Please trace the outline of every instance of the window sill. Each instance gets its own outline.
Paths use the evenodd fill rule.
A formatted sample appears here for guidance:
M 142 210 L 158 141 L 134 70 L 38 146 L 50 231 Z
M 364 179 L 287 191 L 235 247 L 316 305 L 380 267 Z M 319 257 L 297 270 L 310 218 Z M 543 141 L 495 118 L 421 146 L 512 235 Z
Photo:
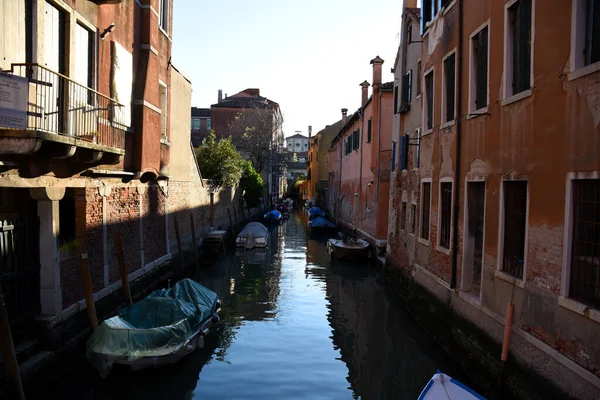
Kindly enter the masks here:
M 443 129 L 449 127 L 453 127 L 451 126 L 455 125 L 455 120 L 449 120 L 451 121 L 444 122 L 444 123 L 440 125 L 440 129 Z
M 172 40 L 168 33 L 159 25 L 159 29 L 162 34 L 170 41 L 172 41 Z
M 421 137 L 428 135 L 432 133 L 433 133 L 434 128 L 433 130 L 433 128 L 426 130 L 422 132 Z
M 531 88 L 517 94 L 504 99 L 501 101 L 501 105 L 504 106 L 520 101 L 532 95 L 532 90 Z
M 424 239 L 420 237 L 416 240 L 420 243 L 424 245 L 429 247 L 430 245 L 430 241 Z
M 514 277 L 502 271 L 496 269 L 495 273 L 495 277 L 508 283 L 512 285 L 514 281 L 515 286 L 516 286 L 523 289 L 525 288 L 525 283 L 522 279 L 516 278 L 516 280 L 515 281 Z
M 600 323 L 600 310 L 590 307 L 573 299 L 567 298 L 563 296 L 558 296 L 558 305 L 594 321 Z
M 475 118 L 486 115 L 490 112 L 489 111 L 488 106 L 475 110 L 469 112 L 469 113 L 467 116 L 467 120 L 474 118 Z
M 449 256 L 451 254 L 451 250 L 441 246 L 437 244 L 435 250 L 439 252 Z
M 568 75 L 568 81 L 574 80 L 596 72 L 600 71 L 600 61 L 580 68 L 570 72 Z
M 160 141 L 160 143 L 165 145 L 170 146 L 171 143 L 170 142 L 167 138 L 161 138 Z

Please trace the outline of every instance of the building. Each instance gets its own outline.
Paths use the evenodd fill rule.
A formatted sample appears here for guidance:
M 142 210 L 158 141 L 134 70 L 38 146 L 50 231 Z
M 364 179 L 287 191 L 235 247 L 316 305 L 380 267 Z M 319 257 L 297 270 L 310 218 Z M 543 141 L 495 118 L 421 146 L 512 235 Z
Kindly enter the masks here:
M 391 178 L 387 251 L 392 263 L 402 265 L 406 268 L 414 263 L 414 256 L 417 239 L 415 232 L 419 207 L 419 148 L 421 125 L 421 86 L 420 81 L 421 47 L 419 31 L 420 23 L 420 9 L 416 7 L 416 1 L 405 1 L 401 22 L 401 39 L 393 68 L 394 78 L 394 94 L 392 136 L 393 156 Z
M 600 397 L 600 350 L 597 339 L 600 323 L 600 240 L 600 101 L 598 96 L 600 76 L 600 7 L 589 1 L 544 2 L 537 0 L 519 0 L 472 2 L 426 0 L 421 7 L 421 127 L 418 175 L 419 183 L 413 261 L 410 254 L 398 253 L 389 274 L 396 274 L 420 288 L 439 313 L 453 313 L 438 329 L 451 338 L 456 349 L 478 360 L 487 357 L 488 363 L 470 367 L 473 375 L 492 383 L 492 371 L 500 366 L 497 353 L 482 356 L 482 348 L 500 350 L 508 302 L 515 304 L 510 349 L 518 374 L 509 387 L 512 392 L 528 397 L 526 381 L 542 377 L 549 392 L 585 399 Z M 402 176 L 411 175 L 410 163 L 402 165 Z
M 308 187 L 308 197 L 316 200 L 316 204 L 324 207 L 328 204 L 327 200 L 327 196 L 329 181 L 329 169 L 328 165 L 329 159 L 329 150 L 332 140 L 337 134 L 345 123 L 347 116 L 347 109 L 342 109 L 342 119 L 331 125 L 328 125 L 313 137 L 309 137 L 308 166 L 308 171 L 307 178 L 309 182 Z
M 292 153 L 286 152 L 286 158 L 287 174 L 286 176 L 288 181 L 295 181 L 298 177 L 307 175 L 307 166 L 308 152 Z
M 301 134 L 297 130 L 297 133 L 293 135 L 286 138 L 286 147 L 289 152 L 294 152 L 299 153 L 308 151 L 308 142 L 309 138 Z
M 202 143 L 203 139 L 207 137 L 211 130 L 211 110 L 208 108 L 203 108 L 191 107 L 191 138 L 193 146 L 196 147 Z
M 328 208 L 339 223 L 357 232 L 379 250 L 385 250 L 387 239 L 389 192 L 392 144 L 391 139 L 393 103 L 393 82 L 382 84 L 382 59 L 377 57 L 370 62 L 373 66 L 373 84 L 372 95 L 368 96 L 369 83 L 365 81 L 361 85 L 361 107 L 349 117 L 339 132 L 332 141 L 329 151 L 329 185 Z
M 265 185 L 265 190 L 269 195 L 271 201 L 276 202 L 281 196 L 286 183 L 281 181 L 285 178 L 285 168 L 283 152 L 284 144 L 284 137 L 282 128 L 283 118 L 279 104 L 260 95 L 260 89 L 251 88 L 242 91 L 232 96 L 222 96 L 222 90 L 218 91 L 218 102 L 211 106 L 211 126 L 217 137 L 232 137 L 233 142 L 236 146 L 253 164 L 255 169 L 260 173 Z M 248 136 L 253 140 L 247 140 Z

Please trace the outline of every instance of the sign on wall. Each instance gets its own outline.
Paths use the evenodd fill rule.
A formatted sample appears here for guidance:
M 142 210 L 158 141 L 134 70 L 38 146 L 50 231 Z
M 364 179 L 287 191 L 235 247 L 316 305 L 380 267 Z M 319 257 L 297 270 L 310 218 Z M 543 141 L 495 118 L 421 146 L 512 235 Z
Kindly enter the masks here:
M 4 128 L 27 129 L 28 81 L 26 78 L 0 72 L 0 127 Z

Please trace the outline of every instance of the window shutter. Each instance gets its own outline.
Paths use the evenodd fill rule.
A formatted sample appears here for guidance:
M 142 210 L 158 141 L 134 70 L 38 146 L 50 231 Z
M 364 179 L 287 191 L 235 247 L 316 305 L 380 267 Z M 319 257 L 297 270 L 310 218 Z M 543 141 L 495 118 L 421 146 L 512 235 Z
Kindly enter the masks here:
M 446 112 L 445 121 L 451 121 L 455 119 L 455 103 L 455 63 L 456 53 L 446 59 L 445 63 L 446 85 Z
M 407 97 L 407 103 L 410 103 L 412 98 L 412 68 L 408 73 L 408 87 L 407 92 L 408 90 Z
M 484 108 L 487 104 L 487 90 L 488 82 L 487 84 L 488 66 L 488 28 L 486 27 L 478 34 L 477 45 L 477 51 L 476 92 L 476 109 Z
M 400 147 L 399 145 L 400 157 L 399 166 L 400 170 L 404 170 L 407 169 L 408 161 L 408 136 L 404 135 L 400 137 Z
M 367 142 L 371 142 L 372 134 L 372 119 L 369 119 L 367 124 L 368 126 L 367 138 Z
M 393 142 L 392 145 L 392 151 L 391 168 L 392 172 L 395 171 L 396 152 L 396 142 Z
M 407 74 L 403 76 L 402 81 L 402 92 L 401 105 L 405 105 L 409 102 L 408 97 L 409 83 L 409 78 L 408 74 Z
M 394 88 L 394 101 L 393 99 L 394 105 L 394 114 L 397 114 L 398 112 L 398 85 L 395 85 Z

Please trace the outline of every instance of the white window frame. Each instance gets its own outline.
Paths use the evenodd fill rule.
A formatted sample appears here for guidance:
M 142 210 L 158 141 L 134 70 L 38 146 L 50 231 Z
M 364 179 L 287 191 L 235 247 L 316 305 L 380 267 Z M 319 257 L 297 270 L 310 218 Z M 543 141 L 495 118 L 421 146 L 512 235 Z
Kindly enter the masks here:
M 169 20 L 169 14 L 170 4 L 171 0 L 159 0 L 159 26 L 160 30 L 164 32 L 168 37 L 168 32 L 170 27 Z
M 469 183 L 482 183 L 485 185 L 484 196 L 484 206 L 483 227 L 482 246 L 483 250 L 482 259 L 482 272 L 479 302 L 481 301 L 483 293 L 483 285 L 484 281 L 483 276 L 483 271 L 485 263 L 485 246 L 486 242 L 485 240 L 487 209 L 487 187 L 488 183 L 485 178 L 475 178 L 473 179 L 465 179 L 464 192 L 464 206 L 463 210 L 465 210 L 463 218 L 463 233 L 462 266 L 460 290 L 464 292 L 467 286 L 465 273 L 466 267 L 466 258 L 465 256 L 467 248 L 467 241 L 465 240 L 467 232 L 467 227 L 469 223 L 468 212 L 469 203 L 468 202 L 468 191 Z M 472 273 L 471 275 L 471 281 L 472 279 Z
M 570 60 L 570 71 L 568 77 L 568 81 L 588 75 L 595 72 L 600 71 L 600 61 L 585 66 L 585 58 L 583 53 L 586 43 L 587 35 L 586 31 L 587 23 L 586 4 L 587 0 L 572 0 L 571 31 Z
M 159 80 L 159 89 L 164 89 L 165 101 L 165 107 L 164 112 L 161 107 L 161 119 L 160 126 L 161 134 L 160 136 L 162 141 L 168 142 L 169 138 L 168 126 L 169 116 L 169 92 L 167 84 L 161 80 Z M 159 108 L 161 104 L 160 99 L 162 96 L 159 91 Z M 163 137 L 162 133 L 163 128 L 165 135 Z M 163 118 L 164 115 L 164 120 L 162 120 Z
M 454 180 L 452 177 L 441 177 L 438 182 L 437 226 L 436 233 L 437 233 L 436 244 L 436 250 L 445 254 L 450 255 L 453 243 L 453 228 L 454 198 L 454 193 L 455 189 Z M 451 199 L 450 218 L 450 228 L 449 247 L 447 248 L 440 246 L 441 232 L 442 210 L 442 199 L 441 197 L 442 193 L 441 189 L 442 183 L 451 183 L 452 185 Z
M 441 119 L 442 123 L 439 128 L 445 128 L 445 127 L 454 125 L 456 118 L 457 94 L 458 90 L 457 85 L 458 71 L 457 64 L 458 58 L 457 49 L 455 48 L 448 52 L 442 59 L 442 88 L 441 111 Z M 447 105 L 447 98 L 446 94 L 447 90 L 446 74 L 445 69 L 445 60 L 454 54 L 455 56 L 454 91 L 454 117 L 450 120 L 445 120 Z
M 476 117 L 479 114 L 487 113 L 489 109 L 490 99 L 490 38 L 491 28 L 490 19 L 487 20 L 469 35 L 469 81 L 468 104 L 468 111 L 469 113 L 468 118 Z M 475 100 L 476 102 L 476 65 L 477 61 L 474 57 L 473 41 L 474 37 L 480 33 L 486 26 L 488 30 L 487 56 L 487 95 L 486 106 L 480 109 L 476 109 Z M 475 112 L 477 114 L 470 115 Z
M 435 72 L 435 66 L 432 66 L 423 74 L 422 89 L 423 108 L 422 117 L 422 123 L 423 129 L 422 136 L 432 133 L 435 128 Z M 428 98 L 427 96 L 426 77 L 431 73 L 432 75 L 432 84 L 433 88 L 432 93 L 433 93 L 432 106 L 432 128 L 428 129 L 426 128 L 427 124 L 427 102 Z
M 422 84 L 423 84 L 422 80 L 418 78 L 420 78 L 420 74 L 422 67 L 421 58 L 418 58 L 415 68 L 417 72 L 416 75 L 416 80 L 418 83 L 418 89 L 420 89 L 416 91 L 416 95 L 415 98 L 417 99 L 421 98 L 421 97 L 423 90 Z
M 596 171 L 576 172 L 567 172 L 566 181 L 565 213 L 564 225 L 563 250 L 560 295 L 557 301 L 559 305 L 595 321 L 600 323 L 600 310 L 591 307 L 569 297 L 572 249 L 573 229 L 573 181 L 591 179 L 600 180 L 600 170 Z
M 530 88 L 514 95 L 512 89 L 513 74 L 512 67 L 513 54 L 512 43 L 513 34 L 510 28 L 509 13 L 509 9 L 520 0 L 509 0 L 504 7 L 504 51 L 503 64 L 504 70 L 502 82 L 503 82 L 502 93 L 502 106 L 507 105 L 531 96 L 533 87 L 535 86 L 534 77 L 535 36 L 536 0 L 531 0 L 531 35 L 530 78 Z M 488 42 L 490 35 L 491 31 L 488 31 Z M 489 57 L 489 46 L 488 48 L 488 59 Z
M 504 176 L 501 180 L 500 185 L 500 203 L 499 216 L 498 239 L 498 249 L 495 274 L 496 277 L 512 284 L 514 280 L 515 285 L 524 289 L 527 275 L 528 257 L 529 220 L 530 210 L 530 204 L 531 200 L 530 195 L 531 188 L 529 179 L 525 176 L 516 176 L 512 177 L 508 176 Z M 522 279 L 517 278 L 515 281 L 512 276 L 502 270 L 504 243 L 505 208 L 504 189 L 505 182 L 511 182 L 514 181 L 527 181 L 527 187 L 526 218 L 525 224 L 523 271 L 523 275 Z
M 430 246 L 431 238 L 431 224 L 432 218 L 431 219 L 432 202 L 432 178 L 422 178 L 420 184 L 420 194 L 419 198 L 420 208 L 418 214 L 418 228 L 419 230 L 417 234 L 418 240 L 421 243 L 427 246 Z M 429 200 L 429 224 L 427 228 L 429 233 L 427 241 L 422 236 L 422 224 L 423 202 L 423 187 L 426 182 L 430 185 Z

